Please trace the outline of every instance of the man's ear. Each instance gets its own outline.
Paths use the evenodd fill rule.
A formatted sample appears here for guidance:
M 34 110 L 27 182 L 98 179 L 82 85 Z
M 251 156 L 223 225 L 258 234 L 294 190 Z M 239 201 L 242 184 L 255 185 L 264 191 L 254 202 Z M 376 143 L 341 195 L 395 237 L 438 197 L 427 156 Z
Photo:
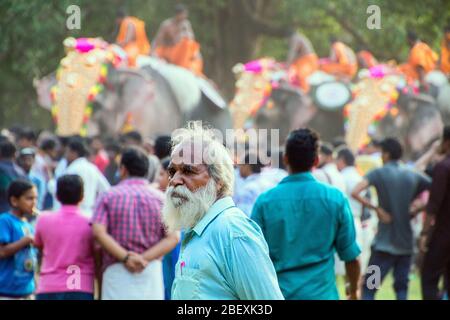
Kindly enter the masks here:
M 284 153 L 283 156 L 283 162 L 285 167 L 288 168 L 289 166 L 289 161 L 287 156 L 288 155 Z
M 121 177 L 126 176 L 128 175 L 128 171 L 124 165 L 120 164 L 119 165 L 119 172 Z
M 319 164 L 319 158 L 317 155 L 314 161 L 313 166 L 313 167 L 317 167 Z
M 18 199 L 14 197 L 12 197 L 10 198 L 11 206 L 12 208 L 16 208 L 17 206 Z

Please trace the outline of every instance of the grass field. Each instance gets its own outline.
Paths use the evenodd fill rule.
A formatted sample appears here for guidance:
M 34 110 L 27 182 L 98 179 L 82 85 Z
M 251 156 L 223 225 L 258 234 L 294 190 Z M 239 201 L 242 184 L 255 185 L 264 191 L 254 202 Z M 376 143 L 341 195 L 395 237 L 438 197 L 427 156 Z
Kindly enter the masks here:
M 395 293 L 393 287 L 393 277 L 391 271 L 386 277 L 383 282 L 379 291 L 377 292 L 376 297 L 377 300 L 396 300 Z M 408 300 L 420 300 L 422 299 L 421 295 L 420 280 L 418 273 L 412 272 L 410 275 L 410 279 L 408 293 Z M 337 282 L 339 294 L 341 299 L 345 299 L 345 282 L 343 277 L 338 277 Z

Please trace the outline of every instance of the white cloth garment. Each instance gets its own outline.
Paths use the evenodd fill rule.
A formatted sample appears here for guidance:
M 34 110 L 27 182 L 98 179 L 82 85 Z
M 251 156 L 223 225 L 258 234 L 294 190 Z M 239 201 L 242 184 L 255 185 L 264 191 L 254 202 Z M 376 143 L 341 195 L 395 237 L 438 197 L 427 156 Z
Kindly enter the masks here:
M 140 273 L 130 273 L 122 263 L 117 263 L 110 266 L 106 269 L 103 275 L 102 288 L 102 300 L 164 300 L 164 289 L 162 265 L 162 261 L 156 260 L 149 263 L 145 269 Z
M 330 185 L 338 189 L 346 195 L 346 186 L 344 178 L 338 170 L 336 164 L 332 163 L 328 163 L 321 168 L 313 171 L 313 174 L 316 179 L 322 182 Z M 346 274 L 345 267 L 345 263 L 339 259 L 338 254 L 335 254 L 335 274 L 342 276 Z
M 344 193 L 346 192 L 346 188 L 344 179 L 340 172 L 338 170 L 336 164 L 332 163 L 328 163 L 321 168 L 313 171 L 313 173 L 314 177 L 320 181 L 328 184 L 333 186 L 337 188 Z
M 361 267 L 361 273 L 364 274 L 366 270 L 370 256 L 371 250 L 371 244 L 373 237 L 371 234 L 371 221 L 366 221 L 364 228 L 361 222 L 362 210 L 362 204 L 356 200 L 352 198 L 351 194 L 354 189 L 363 179 L 356 168 L 355 166 L 350 166 L 343 169 L 341 173 L 344 178 L 346 185 L 346 193 L 349 199 L 353 214 L 356 232 L 356 239 L 359 246 L 361 250 L 361 254 L 359 258 Z
M 95 204 L 97 198 L 99 194 L 106 191 L 110 188 L 110 184 L 104 176 L 95 165 L 87 160 L 87 159 L 83 157 L 75 160 L 67 166 L 67 167 L 60 175 L 70 174 L 74 174 L 78 175 L 82 178 L 83 182 L 84 190 L 84 197 L 80 207 L 83 214 L 90 218 L 92 217 Z M 54 206 L 57 210 L 60 206 L 59 202 Z

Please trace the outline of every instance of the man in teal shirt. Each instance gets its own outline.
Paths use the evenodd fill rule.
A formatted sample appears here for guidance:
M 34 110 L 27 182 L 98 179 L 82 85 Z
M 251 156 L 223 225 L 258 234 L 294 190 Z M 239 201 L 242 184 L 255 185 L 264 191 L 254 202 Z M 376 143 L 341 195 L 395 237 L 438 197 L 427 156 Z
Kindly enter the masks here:
M 174 282 L 172 288 L 172 300 L 191 300 L 195 299 L 208 300 L 254 300 L 283 299 L 278 283 L 275 270 L 269 255 L 269 250 L 259 226 L 236 207 L 231 197 L 234 183 L 233 163 L 225 147 L 211 136 L 212 132 L 203 128 L 191 123 L 190 127 L 173 135 L 174 146 L 168 171 L 169 175 L 169 187 L 166 192 L 166 199 L 163 210 L 164 221 L 170 230 L 185 229 L 179 260 L 176 265 Z M 214 155 L 214 159 L 207 155 Z
M 318 136 L 314 131 L 307 129 L 300 129 L 292 132 L 287 139 L 284 158 L 289 174 L 278 186 L 262 194 L 257 200 L 252 212 L 252 217 L 260 226 L 268 244 L 270 255 L 276 270 L 281 291 L 286 299 L 297 299 L 330 300 L 339 299 L 335 278 L 334 265 L 334 253 L 337 252 L 341 260 L 345 261 L 348 283 L 348 299 L 357 299 L 357 288 L 360 272 L 360 267 L 357 258 L 361 251 L 356 243 L 355 228 L 352 214 L 348 200 L 344 194 L 336 188 L 317 181 L 312 175 L 311 170 L 318 162 L 318 154 L 319 140 Z

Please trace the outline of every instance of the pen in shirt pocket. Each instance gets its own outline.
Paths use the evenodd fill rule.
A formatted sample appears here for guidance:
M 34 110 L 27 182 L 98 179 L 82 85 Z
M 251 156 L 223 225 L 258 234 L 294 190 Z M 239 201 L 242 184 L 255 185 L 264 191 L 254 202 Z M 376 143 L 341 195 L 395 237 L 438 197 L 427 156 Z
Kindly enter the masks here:
M 185 266 L 185 261 L 181 261 L 180 266 L 180 271 L 181 277 L 183 274 L 183 269 Z

